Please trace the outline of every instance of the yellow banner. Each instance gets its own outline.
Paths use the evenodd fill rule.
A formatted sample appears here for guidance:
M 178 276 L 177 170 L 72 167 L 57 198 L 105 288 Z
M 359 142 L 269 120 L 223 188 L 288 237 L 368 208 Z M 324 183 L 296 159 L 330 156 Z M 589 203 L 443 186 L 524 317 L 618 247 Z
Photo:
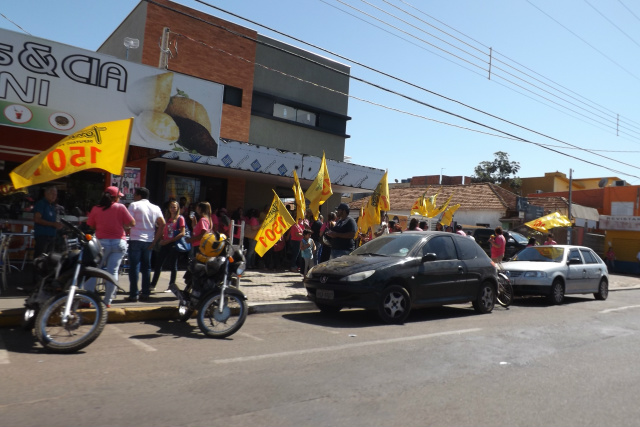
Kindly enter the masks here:
M 446 210 L 442 216 L 442 217 L 439 222 L 445 226 L 450 226 L 453 219 L 453 216 L 457 210 L 460 206 L 460 204 L 457 204 L 450 207 Z
M 268 213 L 263 222 L 255 238 L 257 242 L 255 252 L 262 257 L 284 234 L 290 227 L 296 223 L 274 190 L 274 198 Z
M 570 227 L 572 224 L 566 216 L 562 215 L 558 212 L 553 213 L 548 215 L 534 220 L 524 224 L 527 226 L 541 232 L 546 232 L 552 228 L 561 227 Z
M 301 187 L 295 168 L 293 172 L 294 179 L 294 183 L 293 188 L 296 205 L 296 221 L 299 221 L 300 219 L 304 219 L 305 213 L 305 203 L 304 194 Z
M 127 156 L 133 118 L 122 120 L 94 124 L 66 137 L 49 149 L 33 157 L 17 167 L 9 174 L 16 189 L 50 181 L 87 169 L 102 169 L 116 175 L 122 175 Z
M 331 186 L 331 183 L 328 171 L 324 151 L 323 153 L 322 161 L 317 176 L 305 194 L 306 199 L 310 201 L 310 207 L 314 215 L 314 218 L 317 219 L 321 205 L 333 194 Z
M 447 200 L 447 201 L 437 208 L 434 207 L 430 212 L 429 214 L 429 218 L 432 218 L 438 215 L 444 211 L 447 207 L 453 196 L 453 193 Z M 435 195 L 434 197 L 434 203 L 435 201 Z

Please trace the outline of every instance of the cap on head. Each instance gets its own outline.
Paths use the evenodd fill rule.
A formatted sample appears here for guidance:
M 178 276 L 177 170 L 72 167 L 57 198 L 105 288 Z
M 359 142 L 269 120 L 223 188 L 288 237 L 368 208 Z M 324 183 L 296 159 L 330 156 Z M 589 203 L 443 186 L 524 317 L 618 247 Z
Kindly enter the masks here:
M 348 214 L 350 211 L 349 207 L 346 203 L 342 203 L 338 205 L 337 210 L 343 210 L 347 212 Z
M 113 186 L 110 186 L 106 188 L 105 193 L 107 193 L 113 197 L 124 197 L 124 194 L 121 193 L 117 187 Z

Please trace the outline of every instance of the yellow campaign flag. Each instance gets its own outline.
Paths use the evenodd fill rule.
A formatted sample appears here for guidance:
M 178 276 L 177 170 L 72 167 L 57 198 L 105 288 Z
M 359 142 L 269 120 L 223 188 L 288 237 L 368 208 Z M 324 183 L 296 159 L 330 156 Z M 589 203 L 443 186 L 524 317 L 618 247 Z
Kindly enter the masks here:
M 377 207 L 379 211 L 388 211 L 390 208 L 390 203 L 388 183 L 388 172 L 385 173 L 378 184 L 374 192 L 377 197 Z
M 423 211 L 424 203 L 424 196 L 419 196 L 414 203 L 410 211 L 410 215 L 421 215 L 426 216 L 423 214 L 424 210 Z
M 47 150 L 33 157 L 17 167 L 9 174 L 16 189 L 50 181 L 87 169 L 102 169 L 113 174 L 122 175 L 127 156 L 133 118 L 123 120 L 93 124 L 66 137 Z
M 359 216 L 357 221 L 358 229 L 360 233 L 365 233 L 367 229 L 363 227 L 367 226 L 367 222 L 365 216 L 364 208 L 362 207 L 361 206 Z
M 438 193 L 437 193 L 432 196 L 428 197 L 429 198 L 425 197 L 424 204 L 424 208 L 425 212 L 424 216 L 427 216 L 428 218 L 432 218 L 438 214 L 434 213 L 436 209 L 436 200 Z
M 310 202 L 310 207 L 313 213 L 315 219 L 317 219 L 320 211 L 320 206 L 333 194 L 331 186 L 331 183 L 328 171 L 324 151 L 323 153 L 322 161 L 317 175 L 310 187 L 306 190 L 305 196 Z
M 380 224 L 380 209 L 377 208 L 372 201 L 372 198 L 370 198 L 369 201 L 365 207 L 364 210 L 367 221 L 368 226 L 373 227 Z
M 453 196 L 453 194 L 449 196 L 449 197 L 440 207 L 436 208 L 433 209 L 430 213 L 429 219 L 430 218 L 432 218 L 438 215 L 444 211 L 445 211 Z
M 255 238 L 256 242 L 255 252 L 262 257 L 284 234 L 290 227 L 296 223 L 274 190 L 274 198 L 270 208 Z
M 296 205 L 296 221 L 299 221 L 300 219 L 304 219 L 305 213 L 304 211 L 305 205 L 304 193 L 303 193 L 295 168 L 293 172 L 294 179 L 294 183 L 293 188 Z
M 552 228 L 561 227 L 570 227 L 572 224 L 566 216 L 562 215 L 558 212 L 555 212 L 546 216 L 538 218 L 532 221 L 525 223 L 525 225 L 538 231 L 542 232 L 546 232 Z
M 441 218 L 439 222 L 445 226 L 450 226 L 453 219 L 454 214 L 460 206 L 460 204 L 456 204 L 448 208 L 444 213 Z

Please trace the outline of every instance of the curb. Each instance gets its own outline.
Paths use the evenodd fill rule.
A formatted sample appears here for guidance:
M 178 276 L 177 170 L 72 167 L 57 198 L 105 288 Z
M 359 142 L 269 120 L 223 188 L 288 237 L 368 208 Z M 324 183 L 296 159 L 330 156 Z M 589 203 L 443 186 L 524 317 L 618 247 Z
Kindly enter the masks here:
M 154 306 L 123 308 L 113 307 L 107 309 L 108 316 L 107 323 L 115 323 L 138 322 L 153 320 L 173 320 L 178 318 L 178 306 Z M 315 304 L 311 302 L 297 301 L 287 301 L 283 302 L 266 302 L 250 304 L 248 308 L 248 314 L 267 313 L 295 311 L 306 311 L 315 309 Z M 21 322 L 23 312 L 23 308 L 18 308 L 0 311 L 0 327 L 19 327 Z

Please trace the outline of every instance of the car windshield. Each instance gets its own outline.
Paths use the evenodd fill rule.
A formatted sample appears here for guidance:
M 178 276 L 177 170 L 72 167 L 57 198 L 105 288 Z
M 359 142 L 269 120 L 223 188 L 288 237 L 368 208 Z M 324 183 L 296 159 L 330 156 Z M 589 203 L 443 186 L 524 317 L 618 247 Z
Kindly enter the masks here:
M 536 246 L 525 248 L 512 258 L 512 261 L 523 261 L 546 262 L 555 262 L 559 263 L 562 262 L 565 249 L 561 247 L 543 246 Z
M 528 243 L 528 239 L 526 237 L 519 233 L 509 231 L 511 232 L 509 232 L 511 236 L 517 243 L 525 245 Z
M 401 257 L 406 257 L 418 243 L 422 241 L 424 237 L 424 234 L 415 233 L 417 234 L 385 235 L 373 239 L 351 253 L 351 255 L 368 256 L 374 255 L 378 256 Z

